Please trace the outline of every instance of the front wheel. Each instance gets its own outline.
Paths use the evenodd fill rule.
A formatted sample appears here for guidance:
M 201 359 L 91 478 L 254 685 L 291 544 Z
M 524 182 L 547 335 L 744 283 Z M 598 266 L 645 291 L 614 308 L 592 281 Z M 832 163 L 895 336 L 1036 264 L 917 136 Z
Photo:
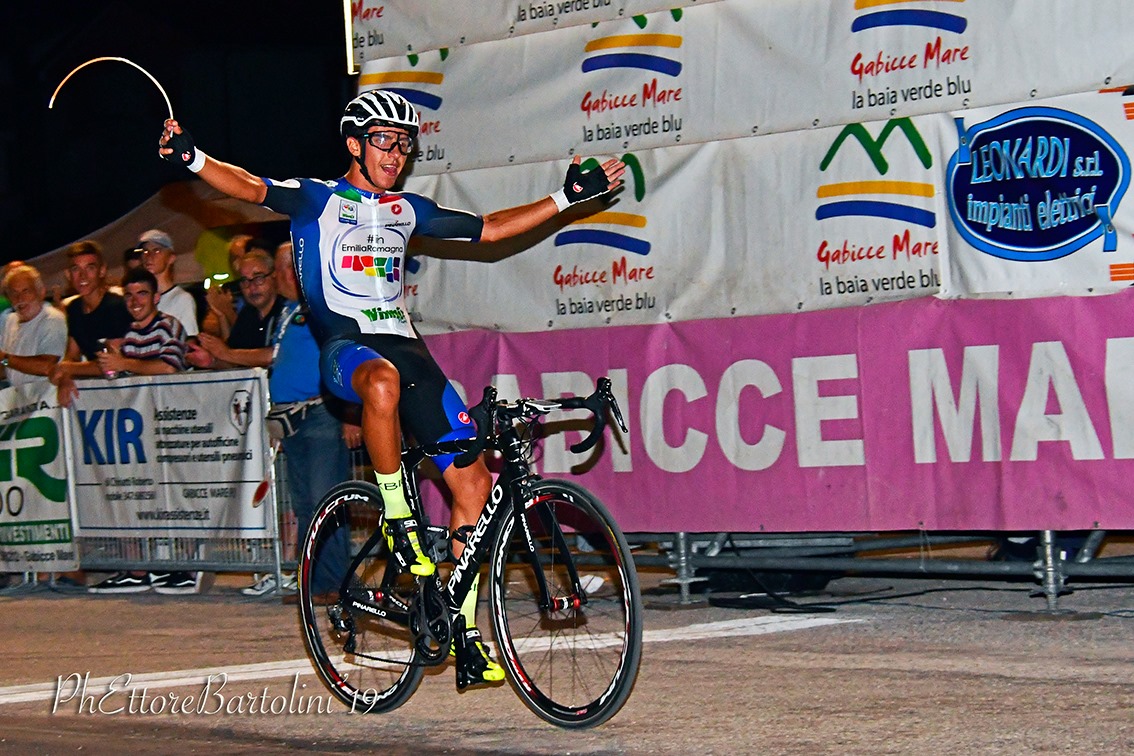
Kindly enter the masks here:
M 424 673 L 405 614 L 415 588 L 410 580 L 389 566 L 389 555 L 384 538 L 370 539 L 380 526 L 383 509 L 381 493 L 373 483 L 352 480 L 338 485 L 325 494 L 301 547 L 298 575 L 299 602 L 305 642 L 316 670 L 328 689 L 354 712 L 377 713 L 389 711 L 403 704 L 417 688 Z M 365 603 L 369 611 L 351 607 L 352 597 Z M 358 561 L 352 558 L 369 542 L 374 543 Z
M 626 539 L 602 503 L 586 490 L 567 481 L 543 480 L 533 486 L 533 498 L 520 518 L 510 517 L 504 522 L 492 556 L 491 605 L 495 637 L 512 684 L 525 704 L 540 717 L 558 726 L 576 728 L 597 726 L 616 714 L 628 698 L 638 673 L 642 642 L 642 606 L 636 572 Z

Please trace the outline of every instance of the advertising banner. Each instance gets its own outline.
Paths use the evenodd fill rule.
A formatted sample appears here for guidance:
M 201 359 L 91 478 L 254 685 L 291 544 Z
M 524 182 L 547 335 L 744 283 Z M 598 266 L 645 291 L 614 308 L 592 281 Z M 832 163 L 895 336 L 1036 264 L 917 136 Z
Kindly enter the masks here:
M 519 241 L 529 249 L 450 245 L 448 257 L 464 255 L 475 260 L 412 258 L 407 278 L 411 315 L 427 333 L 465 327 L 520 331 L 657 323 L 834 308 L 931 295 L 940 292 L 940 258 L 947 226 L 938 155 L 929 150 L 956 132 L 950 119 L 937 116 L 765 137 L 626 153 L 626 186 L 608 208 L 593 202 Z M 414 181 L 410 186 L 451 206 L 491 210 L 480 205 L 489 197 L 499 207 L 526 202 L 555 187 L 566 163 L 470 171 Z
M 423 2 L 419 0 L 348 0 L 348 28 L 354 72 L 366 61 L 416 51 L 434 50 L 613 19 L 637 17 L 644 24 L 642 14 L 664 10 L 680 14 L 682 7 L 698 3 L 697 0 L 519 0 L 446 0 L 442 2 Z M 702 5 L 716 0 L 698 0 Z
M 843 310 L 577 331 L 513 334 L 466 332 L 430 338 L 431 351 L 475 402 L 487 382 L 498 384 L 502 398 L 587 395 L 599 375 L 610 375 L 629 427 L 586 456 L 567 450 L 586 430 L 579 423 L 564 429 L 562 421 L 585 413 L 552 416 L 536 457 L 540 473 L 559 476 L 583 473 L 577 480 L 607 502 L 625 530 L 636 532 L 1122 529 L 1134 527 L 1128 490 L 1134 464 L 1134 291 L 1108 297 L 945 301 L 929 298 Z
M 1099 293 L 1128 287 L 1134 279 L 1134 216 L 1128 196 L 1131 177 L 1130 151 L 1134 146 L 1134 99 L 1117 91 L 1068 96 L 1036 103 L 971 110 L 955 114 L 956 132 L 948 161 L 942 161 L 951 222 L 944 274 L 947 296 L 1030 296 Z
M 80 536 L 117 535 L 145 536 L 178 535 L 269 537 L 275 533 L 274 507 L 262 505 L 267 496 L 274 496 L 264 418 L 267 400 L 265 371 L 256 369 L 82 381 L 79 394 L 66 416 L 69 434 L 68 479 L 75 504 L 76 528 Z
M 1134 4 L 1120 0 L 1095 0 L 1087 5 L 1050 0 L 993 0 L 925 3 L 773 0 L 725 0 L 574 26 L 456 47 L 414 45 L 364 65 L 359 87 L 398 90 L 419 108 L 423 122 L 415 171 L 419 175 L 565 158 L 571 155 L 632 151 L 954 111 L 1123 87 L 1134 82 L 1134 57 L 1125 32 L 1134 25 Z M 444 36 L 466 28 L 450 21 L 449 4 L 416 4 L 412 13 Z
M 55 401 L 55 386 L 39 384 L 0 389 L 0 538 L 0 572 L 64 572 L 78 569 L 78 563 L 73 542 L 71 514 L 67 498 L 67 482 L 61 412 Z

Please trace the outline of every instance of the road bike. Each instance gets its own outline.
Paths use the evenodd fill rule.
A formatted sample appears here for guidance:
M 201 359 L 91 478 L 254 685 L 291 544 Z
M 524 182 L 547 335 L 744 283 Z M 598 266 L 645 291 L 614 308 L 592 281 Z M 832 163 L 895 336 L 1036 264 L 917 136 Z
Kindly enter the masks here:
M 302 545 L 299 566 L 299 603 L 306 645 L 318 674 L 330 691 L 353 711 L 377 713 L 393 710 L 408 700 L 419 686 L 426 668 L 443 664 L 450 656 L 462 602 L 487 559 L 490 614 L 499 659 L 514 690 L 532 711 L 554 725 L 571 728 L 594 727 L 616 714 L 632 692 L 641 657 L 643 611 L 636 571 L 627 541 L 603 503 L 574 482 L 539 477 L 529 459 L 542 418 L 556 410 L 587 409 L 595 416 L 588 436 L 570 448 L 578 454 L 591 449 L 601 438 L 608 408 L 625 433 L 626 428 L 608 378 L 603 377 L 589 397 L 497 401 L 495 388 L 486 387 L 482 401 L 469 411 L 479 428 L 475 439 L 406 447 L 401 455 L 408 502 L 422 528 L 425 550 L 437 564 L 451 563 L 445 582 L 439 570 L 431 577 L 417 577 L 402 569 L 387 547 L 381 526 L 383 507 L 380 489 L 368 482 L 350 481 L 335 486 L 322 500 Z M 503 466 L 480 518 L 469 533 L 461 558 L 452 565 L 448 529 L 428 524 L 421 502 L 416 470 L 426 457 L 458 453 L 454 464 L 469 465 L 485 448 L 500 451 Z

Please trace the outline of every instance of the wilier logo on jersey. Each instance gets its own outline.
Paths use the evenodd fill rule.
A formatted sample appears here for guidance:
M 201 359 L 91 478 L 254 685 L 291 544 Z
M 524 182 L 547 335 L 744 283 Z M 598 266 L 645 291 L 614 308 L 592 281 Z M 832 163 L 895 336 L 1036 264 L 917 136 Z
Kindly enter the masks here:
M 339 222 L 356 225 L 358 221 L 358 207 L 356 203 L 344 200 L 340 200 L 339 217 Z

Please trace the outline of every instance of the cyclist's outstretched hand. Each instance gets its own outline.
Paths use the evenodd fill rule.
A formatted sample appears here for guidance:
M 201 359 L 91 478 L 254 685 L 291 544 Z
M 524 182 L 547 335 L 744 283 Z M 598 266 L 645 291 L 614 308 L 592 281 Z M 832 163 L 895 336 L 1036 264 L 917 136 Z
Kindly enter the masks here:
M 617 188 L 622 182 L 621 178 L 627 166 L 621 161 L 613 158 L 603 163 L 600 167 L 585 171 L 581 168 L 581 156 L 575 156 L 568 168 L 563 188 L 551 195 L 560 211 L 572 205 L 603 195 Z
M 192 136 L 173 119 L 167 119 L 164 123 L 163 131 L 159 141 L 159 156 L 168 161 L 188 167 L 192 170 L 201 166 L 195 164 L 199 160 L 203 162 L 203 154 L 196 149 Z

